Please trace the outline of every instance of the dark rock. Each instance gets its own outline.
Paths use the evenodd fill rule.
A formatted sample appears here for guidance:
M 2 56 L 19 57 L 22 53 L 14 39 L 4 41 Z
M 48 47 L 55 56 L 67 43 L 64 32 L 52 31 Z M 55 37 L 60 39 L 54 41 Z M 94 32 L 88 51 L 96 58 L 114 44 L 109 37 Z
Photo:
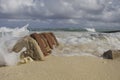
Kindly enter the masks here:
M 120 50 L 109 50 L 105 52 L 104 52 L 102 56 L 104 59 L 115 59 L 119 57 L 120 57 Z

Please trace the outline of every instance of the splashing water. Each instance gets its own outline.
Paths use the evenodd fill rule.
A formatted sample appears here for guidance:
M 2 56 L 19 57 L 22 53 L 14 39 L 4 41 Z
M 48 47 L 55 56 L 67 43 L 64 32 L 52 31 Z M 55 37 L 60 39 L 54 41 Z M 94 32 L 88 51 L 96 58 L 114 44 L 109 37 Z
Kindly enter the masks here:
M 53 30 L 53 32 L 57 38 L 60 45 L 52 51 L 53 56 L 54 55 L 61 56 L 79 56 L 83 55 L 92 56 L 96 56 L 98 57 L 106 51 L 110 49 L 116 49 L 120 50 L 120 33 L 105 33 L 91 32 L 68 32 L 62 31 L 54 32 Z M 16 28 L 12 29 L 4 27 L 5 28 L 0 28 L 0 60 L 0 65 L 14 65 L 19 61 L 19 57 L 20 53 L 17 53 L 11 52 L 12 47 L 14 46 L 17 41 L 18 40 L 23 37 L 30 34 L 29 30 L 27 30 L 28 25 L 25 26 L 21 28 Z M 40 31 L 38 32 L 42 32 L 44 31 Z
M 56 35 L 60 44 L 60 46 L 54 50 L 53 51 L 53 55 L 62 56 L 72 56 L 76 55 L 79 56 L 84 55 L 95 56 L 99 57 L 100 56 L 106 51 L 110 49 L 115 49 L 120 50 L 120 33 L 101 33 L 93 32 L 95 33 L 91 32 L 55 32 Z
M 4 27 L 1 27 L 0 30 L 0 43 L 1 41 L 0 46 L 0 65 L 13 65 L 17 64 L 18 60 L 19 62 L 19 57 L 20 53 L 16 53 L 11 51 L 12 47 L 14 46 L 18 39 L 23 38 L 21 37 L 25 37 L 24 36 L 29 34 L 29 31 L 27 29 L 28 25 L 26 25 L 21 28 L 17 28 L 19 27 L 12 29 Z
M 95 28 L 85 28 L 87 31 L 92 32 L 96 32 Z

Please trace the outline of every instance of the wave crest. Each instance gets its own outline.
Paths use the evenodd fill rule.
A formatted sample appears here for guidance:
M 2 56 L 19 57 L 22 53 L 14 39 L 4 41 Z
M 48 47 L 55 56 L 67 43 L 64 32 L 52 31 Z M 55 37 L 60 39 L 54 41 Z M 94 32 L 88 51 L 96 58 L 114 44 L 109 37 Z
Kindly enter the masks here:
M 13 28 L 1 27 L 0 30 L 0 36 L 1 34 L 0 39 L 0 43 L 1 41 L 0 48 L 0 65 L 15 65 L 19 60 L 19 54 L 17 53 L 11 52 L 12 47 L 14 46 L 17 41 L 18 40 L 22 37 L 24 37 L 24 36 L 29 34 L 29 30 L 26 28 L 30 25 L 28 24 L 20 28 L 19 27 L 15 28 L 11 29 Z

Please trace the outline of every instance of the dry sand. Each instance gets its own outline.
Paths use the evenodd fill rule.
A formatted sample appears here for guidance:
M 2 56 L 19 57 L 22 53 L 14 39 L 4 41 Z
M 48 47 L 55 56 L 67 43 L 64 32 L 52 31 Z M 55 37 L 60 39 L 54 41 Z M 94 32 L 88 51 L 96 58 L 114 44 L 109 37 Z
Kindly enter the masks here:
M 29 63 L 15 66 L 5 67 L 1 67 L 0 70 L 0 80 L 120 80 L 120 59 L 112 60 L 107 60 L 94 57 L 86 56 L 78 56 L 68 57 L 54 56 L 50 56 L 44 61 L 33 62 Z

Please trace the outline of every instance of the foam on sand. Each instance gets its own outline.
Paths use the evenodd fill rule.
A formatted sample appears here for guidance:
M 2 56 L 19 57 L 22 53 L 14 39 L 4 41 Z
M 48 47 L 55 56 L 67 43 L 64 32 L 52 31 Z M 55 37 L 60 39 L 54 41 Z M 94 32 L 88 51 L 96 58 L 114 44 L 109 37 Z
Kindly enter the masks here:
M 13 65 L 17 64 L 17 63 L 19 60 L 19 54 L 21 53 L 15 53 L 11 51 L 12 47 L 14 46 L 18 39 L 23 38 L 21 37 L 25 37 L 24 36 L 29 34 L 29 30 L 28 32 L 27 27 L 29 25 L 24 26 L 21 28 L 17 28 L 19 27 L 12 29 L 4 27 L 1 27 L 0 30 L 0 36 L 1 34 L 0 40 L 1 44 L 0 45 L 0 65 Z

